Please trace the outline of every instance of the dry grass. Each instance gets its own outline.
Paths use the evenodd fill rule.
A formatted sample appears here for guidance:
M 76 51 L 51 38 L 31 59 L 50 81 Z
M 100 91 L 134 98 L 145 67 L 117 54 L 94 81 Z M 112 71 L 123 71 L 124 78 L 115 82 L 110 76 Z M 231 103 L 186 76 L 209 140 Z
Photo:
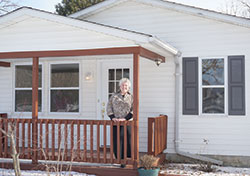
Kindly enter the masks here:
M 146 170 L 151 169 L 158 167 L 158 163 L 157 165 L 159 158 L 155 157 L 151 155 L 142 155 L 144 156 L 140 157 L 140 167 L 142 167 L 146 169 Z

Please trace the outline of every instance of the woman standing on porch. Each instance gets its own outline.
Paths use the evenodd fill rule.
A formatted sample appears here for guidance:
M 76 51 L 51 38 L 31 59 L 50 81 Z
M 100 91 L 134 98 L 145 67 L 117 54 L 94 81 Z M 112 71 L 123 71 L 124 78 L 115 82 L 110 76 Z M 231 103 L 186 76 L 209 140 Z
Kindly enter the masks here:
M 133 97 L 131 93 L 129 91 L 131 86 L 131 82 L 126 78 L 124 78 L 119 81 L 120 91 L 116 93 L 115 93 L 111 96 L 107 105 L 107 114 L 113 122 L 131 120 L 133 117 Z M 124 159 L 124 130 L 123 126 L 120 126 L 120 155 L 121 159 Z M 127 157 L 131 157 L 131 127 L 127 125 Z M 113 126 L 113 147 L 115 156 L 117 159 L 117 126 Z M 125 167 L 125 165 L 121 165 L 121 167 Z

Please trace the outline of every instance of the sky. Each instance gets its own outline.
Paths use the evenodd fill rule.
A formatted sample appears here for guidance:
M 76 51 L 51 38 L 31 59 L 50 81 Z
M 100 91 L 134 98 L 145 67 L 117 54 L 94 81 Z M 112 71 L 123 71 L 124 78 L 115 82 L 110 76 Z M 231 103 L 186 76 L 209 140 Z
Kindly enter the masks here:
M 221 9 L 226 2 L 226 0 L 168 0 L 178 3 L 180 3 L 193 6 L 199 7 L 207 9 L 215 10 L 217 11 Z M 63 0 L 16 0 L 20 6 L 27 6 L 43 10 L 51 12 L 55 12 L 55 5 L 61 2 Z
M 27 6 L 32 7 L 34 8 L 43 10 L 51 12 L 55 12 L 55 5 L 61 2 L 63 0 L 16 0 L 17 4 L 21 6 Z

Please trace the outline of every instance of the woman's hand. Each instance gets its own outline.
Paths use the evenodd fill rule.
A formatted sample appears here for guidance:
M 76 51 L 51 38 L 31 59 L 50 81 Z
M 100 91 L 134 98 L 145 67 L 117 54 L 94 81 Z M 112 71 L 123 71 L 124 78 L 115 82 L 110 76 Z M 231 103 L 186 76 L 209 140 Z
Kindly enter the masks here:
M 112 120 L 115 122 L 122 121 L 126 121 L 126 119 L 124 118 L 113 118 Z
M 117 122 L 118 120 L 118 118 L 112 118 L 112 121 Z
M 126 121 L 126 119 L 124 118 L 119 118 L 119 121 Z

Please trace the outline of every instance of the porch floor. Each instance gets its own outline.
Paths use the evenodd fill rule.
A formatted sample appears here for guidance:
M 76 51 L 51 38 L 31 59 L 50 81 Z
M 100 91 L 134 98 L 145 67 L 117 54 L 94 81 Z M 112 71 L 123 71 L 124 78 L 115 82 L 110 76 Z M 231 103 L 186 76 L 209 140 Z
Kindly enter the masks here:
M 133 163 L 132 159 L 131 158 L 121 159 L 120 160 L 116 159 L 114 153 L 112 157 L 111 158 L 111 153 L 109 148 L 108 147 L 105 153 L 103 149 L 100 149 L 99 154 L 96 150 L 90 151 L 92 150 L 87 150 L 86 152 L 82 150 L 78 151 L 77 149 L 72 150 L 70 149 L 66 149 L 68 150 L 61 149 L 61 151 L 58 149 L 53 150 L 51 149 L 47 149 L 47 150 L 43 148 L 37 152 L 38 154 L 38 160 L 57 161 L 69 161 L 80 162 L 96 163 L 109 164 L 107 163 L 114 164 L 125 164 L 132 165 Z M 31 148 L 20 148 L 17 150 L 19 154 L 19 158 L 22 159 L 32 159 L 32 155 L 33 153 Z M 6 154 L 4 150 L 4 152 L 0 154 L 0 156 L 4 158 L 10 158 L 11 156 L 11 149 L 9 146 Z M 141 152 L 140 154 L 139 152 L 139 156 L 141 156 L 146 153 Z M 59 154 L 60 156 L 59 160 L 58 159 Z

